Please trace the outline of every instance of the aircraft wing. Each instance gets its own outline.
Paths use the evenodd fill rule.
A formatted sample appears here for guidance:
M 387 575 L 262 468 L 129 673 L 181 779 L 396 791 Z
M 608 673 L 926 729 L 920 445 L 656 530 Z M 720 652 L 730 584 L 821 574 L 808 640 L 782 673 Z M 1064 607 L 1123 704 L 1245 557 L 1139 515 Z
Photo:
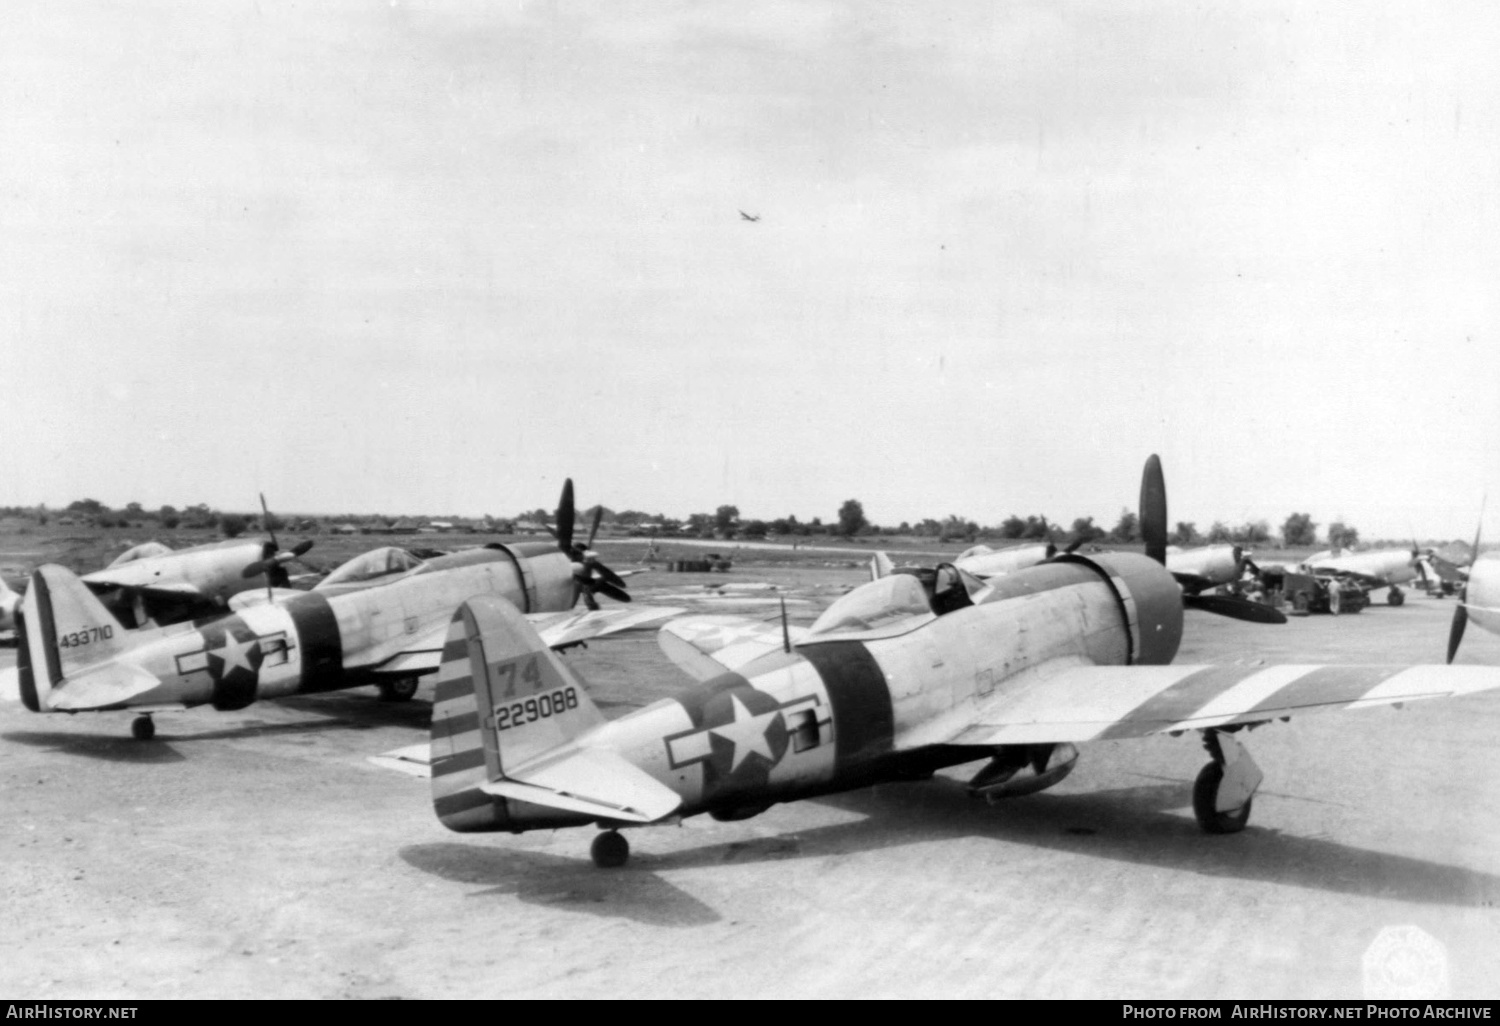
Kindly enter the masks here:
M 632 606 L 617 609 L 526 614 L 527 619 L 548 647 L 556 649 L 571 646 L 605 635 L 654 626 L 685 611 L 679 607 Z M 397 652 L 385 656 L 363 667 L 353 663 L 351 668 L 364 669 L 382 677 L 405 677 L 435 672 L 440 664 L 449 626 L 445 619 L 415 637 Z
M 108 568 L 82 576 L 81 580 L 95 591 L 116 588 L 130 588 L 144 595 L 166 599 L 199 597 L 203 594 L 197 586 L 185 581 L 178 581 L 144 584 L 131 580 L 127 574 L 115 575 Z
M 898 748 L 937 743 L 981 745 L 1117 740 L 1171 732 L 1267 721 L 1290 716 L 1454 696 L 1500 687 L 1500 667 L 1425 665 L 1232 665 L 1101 666 L 1060 659 L 1038 667 L 1007 682 L 1001 690 L 935 724 L 896 739 Z
M 663 627 L 658 635 L 659 647 L 672 661 L 699 681 L 705 681 L 730 670 L 735 670 L 764 655 L 782 648 L 785 643 L 781 622 L 722 615 L 703 615 L 677 619 Z M 788 630 L 792 645 L 807 635 L 807 628 L 795 627 Z

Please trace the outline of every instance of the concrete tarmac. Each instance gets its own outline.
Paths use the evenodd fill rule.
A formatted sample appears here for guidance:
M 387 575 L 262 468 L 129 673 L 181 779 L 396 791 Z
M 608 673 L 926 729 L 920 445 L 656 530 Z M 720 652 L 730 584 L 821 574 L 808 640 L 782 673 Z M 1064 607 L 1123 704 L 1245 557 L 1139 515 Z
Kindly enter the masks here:
M 1500 921 L 1500 694 L 1300 718 L 1255 731 L 1246 742 L 1266 774 L 1247 831 L 1223 838 L 1201 834 L 1189 809 L 1192 780 L 1205 760 L 1196 735 L 1086 746 L 1075 773 L 1054 790 L 991 807 L 964 794 L 965 767 L 924 783 L 890 785 L 784 806 L 739 824 L 706 819 L 630 832 L 632 863 L 601 872 L 587 858 L 592 830 L 471 836 L 447 833 L 433 817 L 425 781 L 379 770 L 366 757 L 426 738 L 429 686 L 415 702 L 387 706 L 363 691 L 158 717 L 158 739 L 133 742 L 127 714 L 37 716 L 12 703 L 0 705 L 0 873 L 7 937 L 0 992 L 9 998 L 324 997 L 886 997 L 1352 998 L 1380 995 L 1494 997 Z M 1441 662 L 1454 603 L 1413 594 L 1405 606 L 1263 628 L 1189 611 L 1181 662 Z M 611 715 L 688 684 L 646 636 L 599 643 L 569 658 Z M 1500 639 L 1470 627 L 1459 661 L 1500 663 Z

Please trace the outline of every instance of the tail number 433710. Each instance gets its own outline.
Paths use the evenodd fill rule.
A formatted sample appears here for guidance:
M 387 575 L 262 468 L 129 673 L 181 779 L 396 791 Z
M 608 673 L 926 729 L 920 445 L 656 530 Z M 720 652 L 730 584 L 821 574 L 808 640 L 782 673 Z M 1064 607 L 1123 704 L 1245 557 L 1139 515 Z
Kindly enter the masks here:
M 513 729 L 541 719 L 561 714 L 578 706 L 578 697 L 574 687 L 568 687 L 523 700 L 496 706 L 494 710 L 495 730 Z
M 86 628 L 76 632 L 72 632 L 62 635 L 58 639 L 58 647 L 64 648 L 84 646 L 97 641 L 110 639 L 113 634 L 113 628 L 107 625 Z

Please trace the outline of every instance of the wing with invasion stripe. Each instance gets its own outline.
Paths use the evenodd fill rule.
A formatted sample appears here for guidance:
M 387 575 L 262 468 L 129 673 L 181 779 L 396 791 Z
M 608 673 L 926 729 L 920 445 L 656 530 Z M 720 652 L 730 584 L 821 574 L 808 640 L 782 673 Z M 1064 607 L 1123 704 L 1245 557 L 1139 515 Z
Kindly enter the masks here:
M 700 681 L 711 679 L 729 670 L 735 670 L 766 654 L 782 648 L 786 641 L 780 620 L 764 621 L 732 616 L 705 615 L 680 618 L 664 626 L 658 634 L 659 648 L 678 666 Z M 796 644 L 806 636 L 807 628 L 797 627 L 787 631 L 791 644 Z
M 616 609 L 526 614 L 527 618 L 548 648 L 560 649 L 610 634 L 653 627 L 685 611 L 678 607 L 633 606 Z M 415 636 L 395 653 L 377 650 L 371 653 L 365 664 L 350 662 L 348 667 L 386 676 L 410 676 L 435 672 L 440 664 L 449 624 L 444 621 Z
M 1263 721 L 1289 716 L 1455 696 L 1500 687 L 1500 667 L 1471 666 L 1311 665 L 1242 666 L 1238 665 L 1098 666 L 1058 662 L 1016 676 L 979 703 L 958 723 L 950 722 L 940 735 L 897 739 L 903 747 L 941 742 L 970 745 L 1014 744 L 1126 739 L 1161 733 Z

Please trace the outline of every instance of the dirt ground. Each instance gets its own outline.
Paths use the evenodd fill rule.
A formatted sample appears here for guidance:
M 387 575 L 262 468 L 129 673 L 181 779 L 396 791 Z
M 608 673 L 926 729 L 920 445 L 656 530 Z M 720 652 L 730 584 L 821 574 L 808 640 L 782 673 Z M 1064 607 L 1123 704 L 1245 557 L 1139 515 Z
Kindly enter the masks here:
M 1247 831 L 1231 837 L 1203 836 L 1189 811 L 1191 782 L 1205 758 L 1194 736 L 1092 745 L 1057 789 L 992 807 L 966 798 L 964 767 L 925 783 L 890 785 L 775 808 L 745 823 L 707 820 L 632 832 L 633 860 L 624 870 L 598 871 L 587 856 L 591 830 L 470 836 L 447 833 L 433 816 L 425 781 L 380 770 L 367 757 L 426 738 L 428 688 L 411 704 L 383 705 L 367 690 L 257 705 L 233 714 L 202 710 L 159 717 L 157 741 L 131 741 L 126 714 L 36 717 L 13 702 L 0 703 L 0 881 L 7 937 L 0 991 L 13 998 L 314 997 L 1362 997 L 1368 956 L 1387 927 L 1417 927 L 1431 938 L 1428 980 L 1455 997 L 1493 997 L 1500 940 L 1500 695 L 1306 718 L 1256 731 L 1247 744 L 1267 774 Z M 1180 661 L 1441 662 L 1453 602 L 1413 595 L 1407 605 L 1263 628 L 1190 612 Z M 597 644 L 569 657 L 612 716 L 689 683 L 658 652 L 651 634 Z M 710 576 L 664 575 L 630 579 L 639 601 L 692 593 L 703 583 L 774 581 L 794 589 L 791 616 L 803 622 L 861 574 L 847 569 L 781 567 Z M 1471 628 L 1460 661 L 1500 662 L 1500 639 Z M 738 610 L 769 618 L 776 609 L 749 593 Z

